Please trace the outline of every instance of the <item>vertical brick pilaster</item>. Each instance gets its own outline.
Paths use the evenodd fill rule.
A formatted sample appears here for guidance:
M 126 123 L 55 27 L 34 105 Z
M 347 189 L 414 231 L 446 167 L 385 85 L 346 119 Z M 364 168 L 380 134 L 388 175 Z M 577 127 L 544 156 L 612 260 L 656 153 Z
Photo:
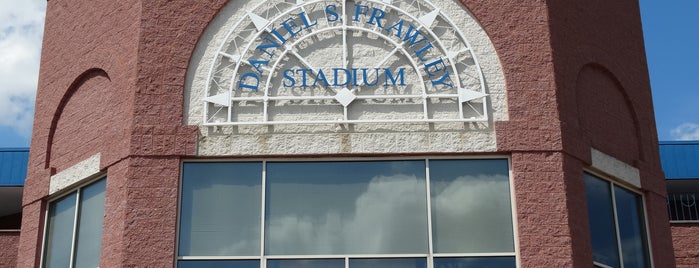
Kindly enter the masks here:
M 180 161 L 179 157 L 151 157 L 145 156 L 129 159 L 129 169 L 124 187 L 126 209 L 124 217 L 121 221 L 125 222 L 124 237 L 127 244 L 123 251 L 122 265 L 129 267 L 172 267 L 175 257 L 175 245 Z
M 27 204 L 25 202 L 23 209 L 21 233 L 19 239 L 19 250 L 17 260 L 17 267 L 37 267 L 39 266 L 43 233 L 43 224 L 45 211 L 41 199 Z
M 126 182 L 128 178 L 128 170 L 129 168 L 127 160 L 122 160 L 109 167 L 107 171 L 107 181 L 105 199 L 105 215 L 104 220 L 100 267 L 119 267 L 123 264 L 125 257 L 124 251 L 129 245 L 125 235 L 125 230 L 128 223 L 124 220 L 128 211 Z
M 654 267 L 675 267 L 676 264 L 679 267 L 688 267 L 680 265 L 680 260 L 675 261 L 674 254 L 680 254 L 684 250 L 694 251 L 694 258 L 689 260 L 695 264 L 699 263 L 699 247 L 697 244 L 697 232 L 699 228 L 694 228 L 693 233 L 684 244 L 675 244 L 673 248 L 673 241 L 681 241 L 673 236 L 675 229 L 670 229 L 669 218 L 667 212 L 666 197 L 665 193 L 661 194 L 650 192 L 645 192 L 645 203 L 648 222 L 647 231 L 650 236 L 650 249 L 652 250 Z M 690 267 L 699 267 L 696 265 L 691 265 Z M 689 248 L 683 246 L 690 246 Z
M 179 157 L 142 156 L 128 158 L 110 167 L 108 171 L 107 190 L 105 205 L 105 219 L 103 237 L 101 267 L 172 267 L 174 263 L 178 191 L 180 161 Z
M 564 166 L 564 157 L 562 153 L 556 152 L 527 152 L 527 153 L 512 153 L 512 168 L 514 188 L 517 211 L 519 250 L 522 267 L 575 267 L 582 264 L 575 263 L 573 243 L 574 238 L 569 225 L 571 216 L 568 202 L 567 189 Z

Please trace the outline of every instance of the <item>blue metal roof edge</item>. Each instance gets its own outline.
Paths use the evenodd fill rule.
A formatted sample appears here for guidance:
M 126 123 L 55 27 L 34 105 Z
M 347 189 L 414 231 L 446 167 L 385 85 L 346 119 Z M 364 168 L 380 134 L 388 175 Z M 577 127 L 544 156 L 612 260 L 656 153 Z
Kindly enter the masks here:
M 699 145 L 699 140 L 688 140 L 686 141 L 659 141 L 659 145 Z
M 699 140 L 689 140 L 685 141 L 659 141 L 659 149 L 662 167 L 667 180 L 678 180 L 699 179 Z
M 22 187 L 26 178 L 28 164 L 29 148 L 0 148 L 0 187 Z
M 0 152 L 29 152 L 30 147 L 14 147 L 4 148 L 0 147 Z

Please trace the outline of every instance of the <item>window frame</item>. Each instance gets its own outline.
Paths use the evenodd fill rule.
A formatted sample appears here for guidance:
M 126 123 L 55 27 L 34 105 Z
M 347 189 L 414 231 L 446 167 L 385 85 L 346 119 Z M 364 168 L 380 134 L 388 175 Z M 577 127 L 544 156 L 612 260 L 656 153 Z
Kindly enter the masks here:
M 105 180 L 105 188 L 104 192 L 105 196 L 105 204 L 102 206 L 105 207 L 106 202 L 107 184 L 107 175 L 104 171 L 97 174 L 84 179 L 80 182 L 65 188 L 57 192 L 45 202 L 43 226 L 42 234 L 40 260 L 39 267 L 44 268 L 46 264 L 46 257 L 48 246 L 49 220 L 50 212 L 50 205 L 55 202 L 74 193 L 76 194 L 76 201 L 74 206 L 75 210 L 73 218 L 70 255 L 70 267 L 75 267 L 76 246 L 79 223 L 79 218 L 81 203 L 81 194 L 84 188 L 88 187 L 101 180 Z M 101 244 L 103 236 L 103 234 L 100 238 Z M 102 225 L 102 230 L 104 227 L 104 221 Z M 103 216 L 106 215 L 106 210 Z
M 213 260 L 258 260 L 261 267 L 267 267 L 267 260 L 284 259 L 343 259 L 347 265 L 350 259 L 367 258 L 426 258 L 427 268 L 432 268 L 434 258 L 505 257 L 515 257 L 515 267 L 520 267 L 519 235 L 518 230 L 517 214 L 511 156 L 507 155 L 454 156 L 435 156 L 423 155 L 421 156 L 376 157 L 334 157 L 300 158 L 283 157 L 275 158 L 227 158 L 205 159 L 200 158 L 186 159 L 180 159 L 180 172 L 178 184 L 177 217 L 174 262 L 174 267 L 178 267 L 178 261 Z M 266 188 L 263 182 L 261 190 L 261 216 L 260 220 L 261 228 L 260 254 L 255 256 L 180 256 L 179 251 L 181 234 L 180 233 L 183 184 L 184 175 L 183 168 L 185 163 L 229 163 L 262 162 L 262 177 L 266 176 L 268 163 L 281 162 L 359 162 L 382 161 L 400 161 L 403 160 L 424 160 L 426 176 L 425 181 L 427 194 L 426 203 L 427 230 L 428 236 L 428 254 L 338 254 L 306 255 L 265 255 L 265 232 Z M 513 252 L 483 253 L 435 253 L 433 243 L 432 208 L 431 209 L 429 162 L 433 160 L 499 160 L 506 160 L 510 206 L 510 214 L 512 222 Z
M 617 245 L 616 246 L 619 257 L 620 264 L 619 268 L 624 268 L 619 227 L 619 222 L 617 210 L 617 205 L 615 187 L 618 187 L 622 189 L 638 195 L 640 197 L 641 203 L 640 210 L 643 214 L 644 235 L 645 237 L 644 241 L 646 244 L 648 249 L 646 253 L 649 267 L 654 268 L 653 253 L 651 245 L 651 237 L 648 231 L 648 217 L 646 201 L 646 197 L 641 190 L 631 185 L 623 179 L 615 177 L 604 172 L 588 168 L 584 168 L 583 171 L 583 185 L 585 189 L 585 175 L 586 173 L 598 179 L 609 183 L 610 195 L 612 203 L 614 222 Z M 597 262 L 593 258 L 592 261 L 593 267 L 608 268 L 615 268 L 612 266 Z M 586 211 L 588 211 L 587 198 L 585 198 L 586 204 Z M 591 238 L 591 227 L 587 227 Z M 590 216 L 588 213 L 588 223 Z

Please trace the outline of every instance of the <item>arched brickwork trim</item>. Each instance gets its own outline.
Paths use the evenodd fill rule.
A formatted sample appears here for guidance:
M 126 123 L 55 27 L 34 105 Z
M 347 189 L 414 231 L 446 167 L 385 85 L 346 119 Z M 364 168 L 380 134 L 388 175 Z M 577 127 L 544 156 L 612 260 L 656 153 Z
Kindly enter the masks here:
M 57 125 L 60 118 L 62 114 L 64 109 L 71 98 L 80 87 L 87 81 L 93 78 L 98 77 L 103 77 L 111 81 L 109 76 L 106 71 L 100 68 L 92 68 L 87 70 L 78 76 L 71 84 L 61 99 L 53 115 L 49 132 L 47 140 L 46 149 L 45 168 L 49 168 L 51 159 L 52 146 Z
M 577 79 L 581 79 L 582 73 L 587 69 L 592 70 L 608 77 L 613 82 L 615 87 L 622 96 L 624 103 L 628 110 L 632 120 L 634 136 L 635 134 L 636 144 L 635 144 L 638 152 L 637 159 L 641 161 L 645 161 L 641 131 L 637 112 L 626 89 L 614 73 L 599 63 L 592 62 L 583 65 L 578 72 Z

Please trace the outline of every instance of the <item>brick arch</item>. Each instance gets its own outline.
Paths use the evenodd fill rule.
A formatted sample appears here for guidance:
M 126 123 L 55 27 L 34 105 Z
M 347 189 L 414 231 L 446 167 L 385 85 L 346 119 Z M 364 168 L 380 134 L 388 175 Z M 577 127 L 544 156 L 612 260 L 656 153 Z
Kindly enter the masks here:
M 637 113 L 626 89 L 612 72 L 601 64 L 595 63 L 589 63 L 582 66 L 577 75 L 575 87 L 575 94 L 577 101 L 578 125 L 585 139 L 593 147 L 620 158 L 624 161 L 632 164 L 637 161 L 645 159 L 642 148 L 641 130 Z
M 54 155 L 57 149 L 61 153 L 61 145 L 57 146 L 56 142 L 61 143 L 62 130 L 58 127 L 59 123 L 73 123 L 77 129 L 82 129 L 83 131 L 78 131 L 71 134 L 79 138 L 86 133 L 82 133 L 88 126 L 80 126 L 81 121 L 73 122 L 63 122 L 66 121 L 73 121 L 71 117 L 82 115 L 93 116 L 101 116 L 93 113 L 83 111 L 79 113 L 63 115 L 65 112 L 74 108 L 80 109 L 80 107 L 72 107 L 77 105 L 84 104 L 85 98 L 81 97 L 96 85 L 110 84 L 111 80 L 107 72 L 100 68 L 91 68 L 80 74 L 70 85 L 61 99 L 53 115 L 48 135 L 46 148 L 45 168 L 54 167 L 51 162 L 55 159 Z M 98 90 L 101 92 L 92 92 L 93 100 L 100 100 L 98 103 L 110 100 L 108 97 L 102 94 L 104 90 Z M 90 109 L 89 105 L 85 108 Z M 102 88 L 109 88 L 108 86 Z

